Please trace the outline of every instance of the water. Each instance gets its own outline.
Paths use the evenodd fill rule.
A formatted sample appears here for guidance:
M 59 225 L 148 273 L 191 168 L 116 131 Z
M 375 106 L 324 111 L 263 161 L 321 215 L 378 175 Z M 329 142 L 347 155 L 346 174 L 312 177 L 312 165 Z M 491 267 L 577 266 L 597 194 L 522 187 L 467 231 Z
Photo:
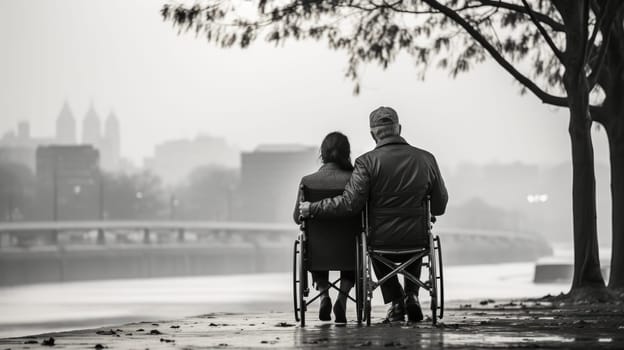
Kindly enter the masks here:
M 97 327 L 144 320 L 164 320 L 215 312 L 251 312 L 290 311 L 292 307 L 292 282 L 290 273 L 264 274 L 167 278 L 57 283 L 0 288 L 0 337 L 22 336 L 47 332 Z M 534 262 L 488 265 L 453 266 L 445 268 L 446 300 L 472 300 L 534 297 L 565 292 L 569 289 L 569 284 L 533 284 Z M 374 297 L 374 303 L 381 304 L 381 294 Z M 428 299 L 424 292 L 420 294 L 423 301 Z

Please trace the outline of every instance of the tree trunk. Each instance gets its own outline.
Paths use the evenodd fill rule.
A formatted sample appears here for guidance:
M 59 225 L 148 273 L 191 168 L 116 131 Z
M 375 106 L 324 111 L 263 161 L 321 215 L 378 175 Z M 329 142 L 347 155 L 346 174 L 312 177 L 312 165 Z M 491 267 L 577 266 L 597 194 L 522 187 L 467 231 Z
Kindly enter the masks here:
M 572 149 L 573 181 L 572 179 L 573 205 L 574 268 L 573 281 L 570 293 L 591 289 L 604 289 L 605 285 L 600 269 L 597 234 L 594 157 L 591 135 L 591 127 L 592 123 L 589 113 L 589 85 L 584 71 L 585 63 L 585 54 L 588 32 L 588 8 L 585 1 L 575 1 L 559 0 L 554 2 L 562 17 L 566 30 L 566 49 L 563 56 L 565 69 L 563 80 L 567 92 L 570 114 L 569 131 Z
M 612 250 L 609 288 L 619 292 L 624 295 L 624 155 L 624 28 L 622 24 L 624 20 L 624 8 L 620 8 L 612 24 L 606 25 L 602 28 L 603 33 L 610 31 L 611 38 L 607 48 L 604 64 L 599 76 L 598 82 L 605 92 L 605 98 L 601 107 L 596 108 L 592 116 L 594 120 L 599 121 L 604 127 L 609 141 L 612 211 Z
M 609 143 L 611 175 L 612 217 L 612 247 L 611 264 L 609 282 L 609 288 L 618 289 L 624 289 L 624 127 L 623 123 L 624 115 L 617 115 L 611 114 L 609 123 L 604 124 Z
M 591 135 L 591 121 L 588 117 L 588 111 L 587 94 L 583 92 L 583 85 L 578 88 L 572 87 L 567 89 L 569 98 L 576 101 L 570 102 L 570 117 L 569 130 L 572 148 L 573 182 L 572 180 L 573 204 L 574 272 L 572 289 L 587 287 L 604 287 L 604 281 L 601 274 L 598 250 L 596 215 L 596 201 L 595 178 L 593 149 Z

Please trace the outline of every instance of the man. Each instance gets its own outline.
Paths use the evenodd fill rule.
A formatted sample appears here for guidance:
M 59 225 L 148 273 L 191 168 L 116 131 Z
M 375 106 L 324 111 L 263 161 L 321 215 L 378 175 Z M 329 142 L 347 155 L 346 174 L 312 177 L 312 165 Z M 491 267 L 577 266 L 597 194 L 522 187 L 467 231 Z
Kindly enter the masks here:
M 413 240 L 409 233 L 418 220 L 413 214 L 415 208 L 421 207 L 426 196 L 430 196 L 430 209 L 432 215 L 442 215 L 447 207 L 448 195 L 437 162 L 431 153 L 409 145 L 400 135 L 401 127 L 396 111 L 389 107 L 380 107 L 369 114 L 370 134 L 376 142 L 375 148 L 356 159 L 353 173 L 342 195 L 313 203 L 303 202 L 299 205 L 302 217 L 326 217 L 355 215 L 361 212 L 368 201 L 369 205 L 369 225 L 376 237 L 390 237 L 395 242 Z M 391 303 L 387 315 L 387 321 L 403 321 L 407 308 L 408 321 L 419 322 L 424 318 L 418 301 L 418 286 L 410 281 L 406 281 L 404 291 L 395 275 L 381 286 L 385 304 Z M 421 261 L 416 261 L 405 270 L 420 279 Z M 374 263 L 375 274 L 379 277 L 388 274 L 391 270 L 383 264 Z

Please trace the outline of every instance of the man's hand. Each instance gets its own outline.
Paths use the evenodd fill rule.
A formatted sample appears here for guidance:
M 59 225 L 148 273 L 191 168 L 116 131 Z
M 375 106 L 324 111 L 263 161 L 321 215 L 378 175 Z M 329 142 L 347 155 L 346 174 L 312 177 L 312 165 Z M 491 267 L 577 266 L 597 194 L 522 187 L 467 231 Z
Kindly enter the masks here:
M 303 218 L 308 218 L 310 215 L 310 202 L 305 201 L 301 201 L 299 207 L 300 216 Z

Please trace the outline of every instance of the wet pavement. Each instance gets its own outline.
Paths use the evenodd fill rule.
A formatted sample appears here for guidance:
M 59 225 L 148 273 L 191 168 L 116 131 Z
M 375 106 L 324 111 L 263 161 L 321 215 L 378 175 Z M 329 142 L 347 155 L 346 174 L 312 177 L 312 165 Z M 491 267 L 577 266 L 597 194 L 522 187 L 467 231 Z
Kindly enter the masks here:
M 65 349 L 181 349 L 188 350 L 210 348 L 326 348 L 334 349 L 353 348 L 383 348 L 468 349 L 529 348 L 624 349 L 624 304 L 609 304 L 555 307 L 545 302 L 498 301 L 484 300 L 472 302 L 452 303 L 447 311 L 443 320 L 435 327 L 429 322 L 383 324 L 384 308 L 376 307 L 373 311 L 373 324 L 369 327 L 358 325 L 353 319 L 345 326 L 337 326 L 330 322 L 309 320 L 305 328 L 295 325 L 292 313 L 257 313 L 253 314 L 217 313 L 171 321 L 156 321 L 133 323 L 112 327 L 65 332 L 18 338 L 0 339 L 0 350 L 39 349 L 51 347 Z M 311 311 L 306 315 L 312 319 L 315 313 Z

